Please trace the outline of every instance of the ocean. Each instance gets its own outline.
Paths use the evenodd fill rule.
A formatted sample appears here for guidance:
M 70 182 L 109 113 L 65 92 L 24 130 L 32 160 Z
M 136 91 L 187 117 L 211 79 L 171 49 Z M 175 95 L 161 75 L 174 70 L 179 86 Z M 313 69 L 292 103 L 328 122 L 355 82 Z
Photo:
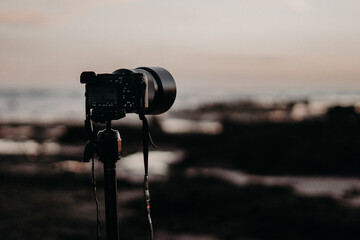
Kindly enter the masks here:
M 73 89 L 69 88 L 44 87 L 40 88 L 32 87 L 21 88 L 7 87 L 0 89 L 0 122 L 61 122 L 65 121 L 82 122 L 85 114 L 84 105 L 84 88 L 77 88 Z M 352 105 L 360 107 L 360 91 L 315 91 L 309 90 L 305 91 L 293 90 L 282 91 L 264 90 L 238 90 L 233 88 L 223 89 L 214 88 L 210 89 L 188 88 L 180 88 L 177 92 L 177 97 L 173 106 L 169 112 L 175 112 L 184 109 L 195 108 L 202 104 L 206 103 L 225 102 L 247 100 L 254 101 L 259 103 L 270 104 L 279 102 L 298 101 L 306 101 L 324 106 L 340 105 L 345 106 Z

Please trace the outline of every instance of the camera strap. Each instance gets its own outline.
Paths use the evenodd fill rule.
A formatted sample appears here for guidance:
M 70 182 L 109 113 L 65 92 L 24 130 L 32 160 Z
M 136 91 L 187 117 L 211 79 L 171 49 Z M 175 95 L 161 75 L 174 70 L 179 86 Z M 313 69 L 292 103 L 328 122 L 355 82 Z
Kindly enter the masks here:
M 139 117 L 142 122 L 142 132 L 143 146 L 144 168 L 144 194 L 145 204 L 148 222 L 149 224 L 149 229 L 150 239 L 153 240 L 154 238 L 154 234 L 152 221 L 150 211 L 150 193 L 149 188 L 148 169 L 149 141 L 153 147 L 156 148 L 156 147 L 151 137 L 151 136 L 147 119 L 145 116 L 145 106 L 146 88 L 146 84 L 144 80 L 141 84 L 141 97 L 141 105 L 139 113 Z
M 148 122 L 144 114 L 139 114 L 139 116 L 142 121 L 142 129 L 143 147 L 144 167 L 144 173 L 145 171 L 144 178 L 144 194 L 145 204 L 147 215 L 149 225 L 149 229 L 150 239 L 153 240 L 154 238 L 154 234 L 152 221 L 150 211 L 150 193 L 149 189 L 148 170 L 148 160 L 149 150 L 148 152 L 149 145 L 149 141 L 155 147 L 151 138 L 151 136 L 149 130 Z
M 97 223 L 97 240 L 101 240 L 101 226 L 100 209 L 99 202 L 97 196 L 96 178 L 95 175 L 94 156 L 93 154 L 91 159 L 92 161 L 92 169 L 91 173 L 92 177 L 92 183 L 93 193 L 96 205 L 96 209 Z
M 85 125 L 86 133 L 88 141 L 87 142 L 85 146 L 83 158 L 83 162 L 89 162 L 91 159 L 91 166 L 92 188 L 95 201 L 96 205 L 97 227 L 97 240 L 101 240 L 101 226 L 100 209 L 99 202 L 97 196 L 96 178 L 95 175 L 95 162 L 94 155 L 96 151 L 96 137 L 94 133 L 92 121 L 87 114 L 86 120 L 84 121 Z

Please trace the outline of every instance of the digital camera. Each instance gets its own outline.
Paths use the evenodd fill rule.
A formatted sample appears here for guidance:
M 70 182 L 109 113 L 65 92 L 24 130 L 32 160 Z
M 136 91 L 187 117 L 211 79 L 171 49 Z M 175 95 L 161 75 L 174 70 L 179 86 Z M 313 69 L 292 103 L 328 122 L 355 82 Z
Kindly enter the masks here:
M 102 122 L 119 119 L 123 117 L 128 113 L 149 114 L 160 114 L 166 112 L 174 103 L 176 95 L 176 85 L 173 77 L 168 71 L 160 67 L 141 67 L 134 69 L 119 69 L 110 74 L 97 74 L 93 72 L 83 72 L 80 78 L 80 82 L 86 84 L 86 90 L 85 94 L 86 100 L 86 113 L 88 118 L 95 122 Z

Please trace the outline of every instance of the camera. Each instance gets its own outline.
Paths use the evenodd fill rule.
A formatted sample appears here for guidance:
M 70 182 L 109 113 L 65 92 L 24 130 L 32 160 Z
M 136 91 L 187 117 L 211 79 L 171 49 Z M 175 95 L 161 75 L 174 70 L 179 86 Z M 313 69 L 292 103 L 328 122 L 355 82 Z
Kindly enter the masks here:
M 106 121 L 115 120 L 124 117 L 127 113 L 150 114 L 154 115 L 163 113 L 170 109 L 175 100 L 176 94 L 176 86 L 175 81 L 171 74 L 166 69 L 159 67 L 140 67 L 135 69 L 118 69 L 112 73 L 98 74 L 91 72 L 83 72 L 80 78 L 80 82 L 84 84 L 86 89 L 85 96 L 86 97 L 85 104 L 87 117 L 93 121 L 102 123 Z
M 149 143 L 153 144 L 149 130 L 146 114 L 160 114 L 169 110 L 175 101 L 176 93 L 176 85 L 173 77 L 166 69 L 159 67 L 141 67 L 134 69 L 119 69 L 111 73 L 97 74 L 91 71 L 83 72 L 80 77 L 80 82 L 85 85 L 85 100 L 86 118 L 84 122 L 88 140 L 85 146 L 83 158 L 83 162 L 89 162 L 92 158 L 92 180 L 96 203 L 97 211 L 97 219 L 98 239 L 101 239 L 100 232 L 101 225 L 97 198 L 96 197 L 96 190 L 94 166 L 94 154 L 96 153 L 104 166 L 104 179 L 105 207 L 107 239 L 118 239 L 117 210 L 117 185 L 115 164 L 120 158 L 122 148 L 120 135 L 118 131 L 111 128 L 111 121 L 125 117 L 127 113 L 137 113 L 142 123 L 143 152 L 144 158 L 144 168 L 145 172 L 144 181 L 144 194 L 146 202 L 147 216 L 150 228 L 150 238 L 153 239 L 153 230 L 150 212 L 150 200 L 148 176 L 148 167 Z M 98 123 L 106 123 L 106 128 L 95 134 L 93 127 L 93 122 Z

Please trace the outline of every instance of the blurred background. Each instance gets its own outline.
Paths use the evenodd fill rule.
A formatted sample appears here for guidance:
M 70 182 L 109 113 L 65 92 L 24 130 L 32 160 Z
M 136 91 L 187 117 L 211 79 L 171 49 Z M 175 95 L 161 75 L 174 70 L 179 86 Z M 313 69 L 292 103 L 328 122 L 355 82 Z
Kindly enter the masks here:
M 159 149 L 150 152 L 150 166 L 153 220 L 157 239 L 194 240 L 247 239 L 346 239 L 359 237 L 360 174 L 360 45 L 360 2 L 355 0 L 276 0 L 272 1 L 154 0 L 57 1 L 31 0 L 16 1 L 2 0 L 0 6 L 0 231 L 6 239 L 91 239 L 96 237 L 96 211 L 91 188 L 90 163 L 81 163 L 85 134 L 84 86 L 78 80 L 82 71 L 108 73 L 120 68 L 135 68 L 141 66 L 161 66 L 171 72 L 177 83 L 177 98 L 174 105 L 167 113 L 149 118 L 152 135 Z M 120 236 L 125 239 L 144 239 L 147 231 L 142 195 L 141 128 L 137 115 L 130 114 L 125 118 L 113 123 L 123 138 L 123 158 L 118 163 L 119 220 Z M 98 195 L 103 205 L 102 165 L 97 161 Z M 97 131 L 105 126 L 96 126 Z

